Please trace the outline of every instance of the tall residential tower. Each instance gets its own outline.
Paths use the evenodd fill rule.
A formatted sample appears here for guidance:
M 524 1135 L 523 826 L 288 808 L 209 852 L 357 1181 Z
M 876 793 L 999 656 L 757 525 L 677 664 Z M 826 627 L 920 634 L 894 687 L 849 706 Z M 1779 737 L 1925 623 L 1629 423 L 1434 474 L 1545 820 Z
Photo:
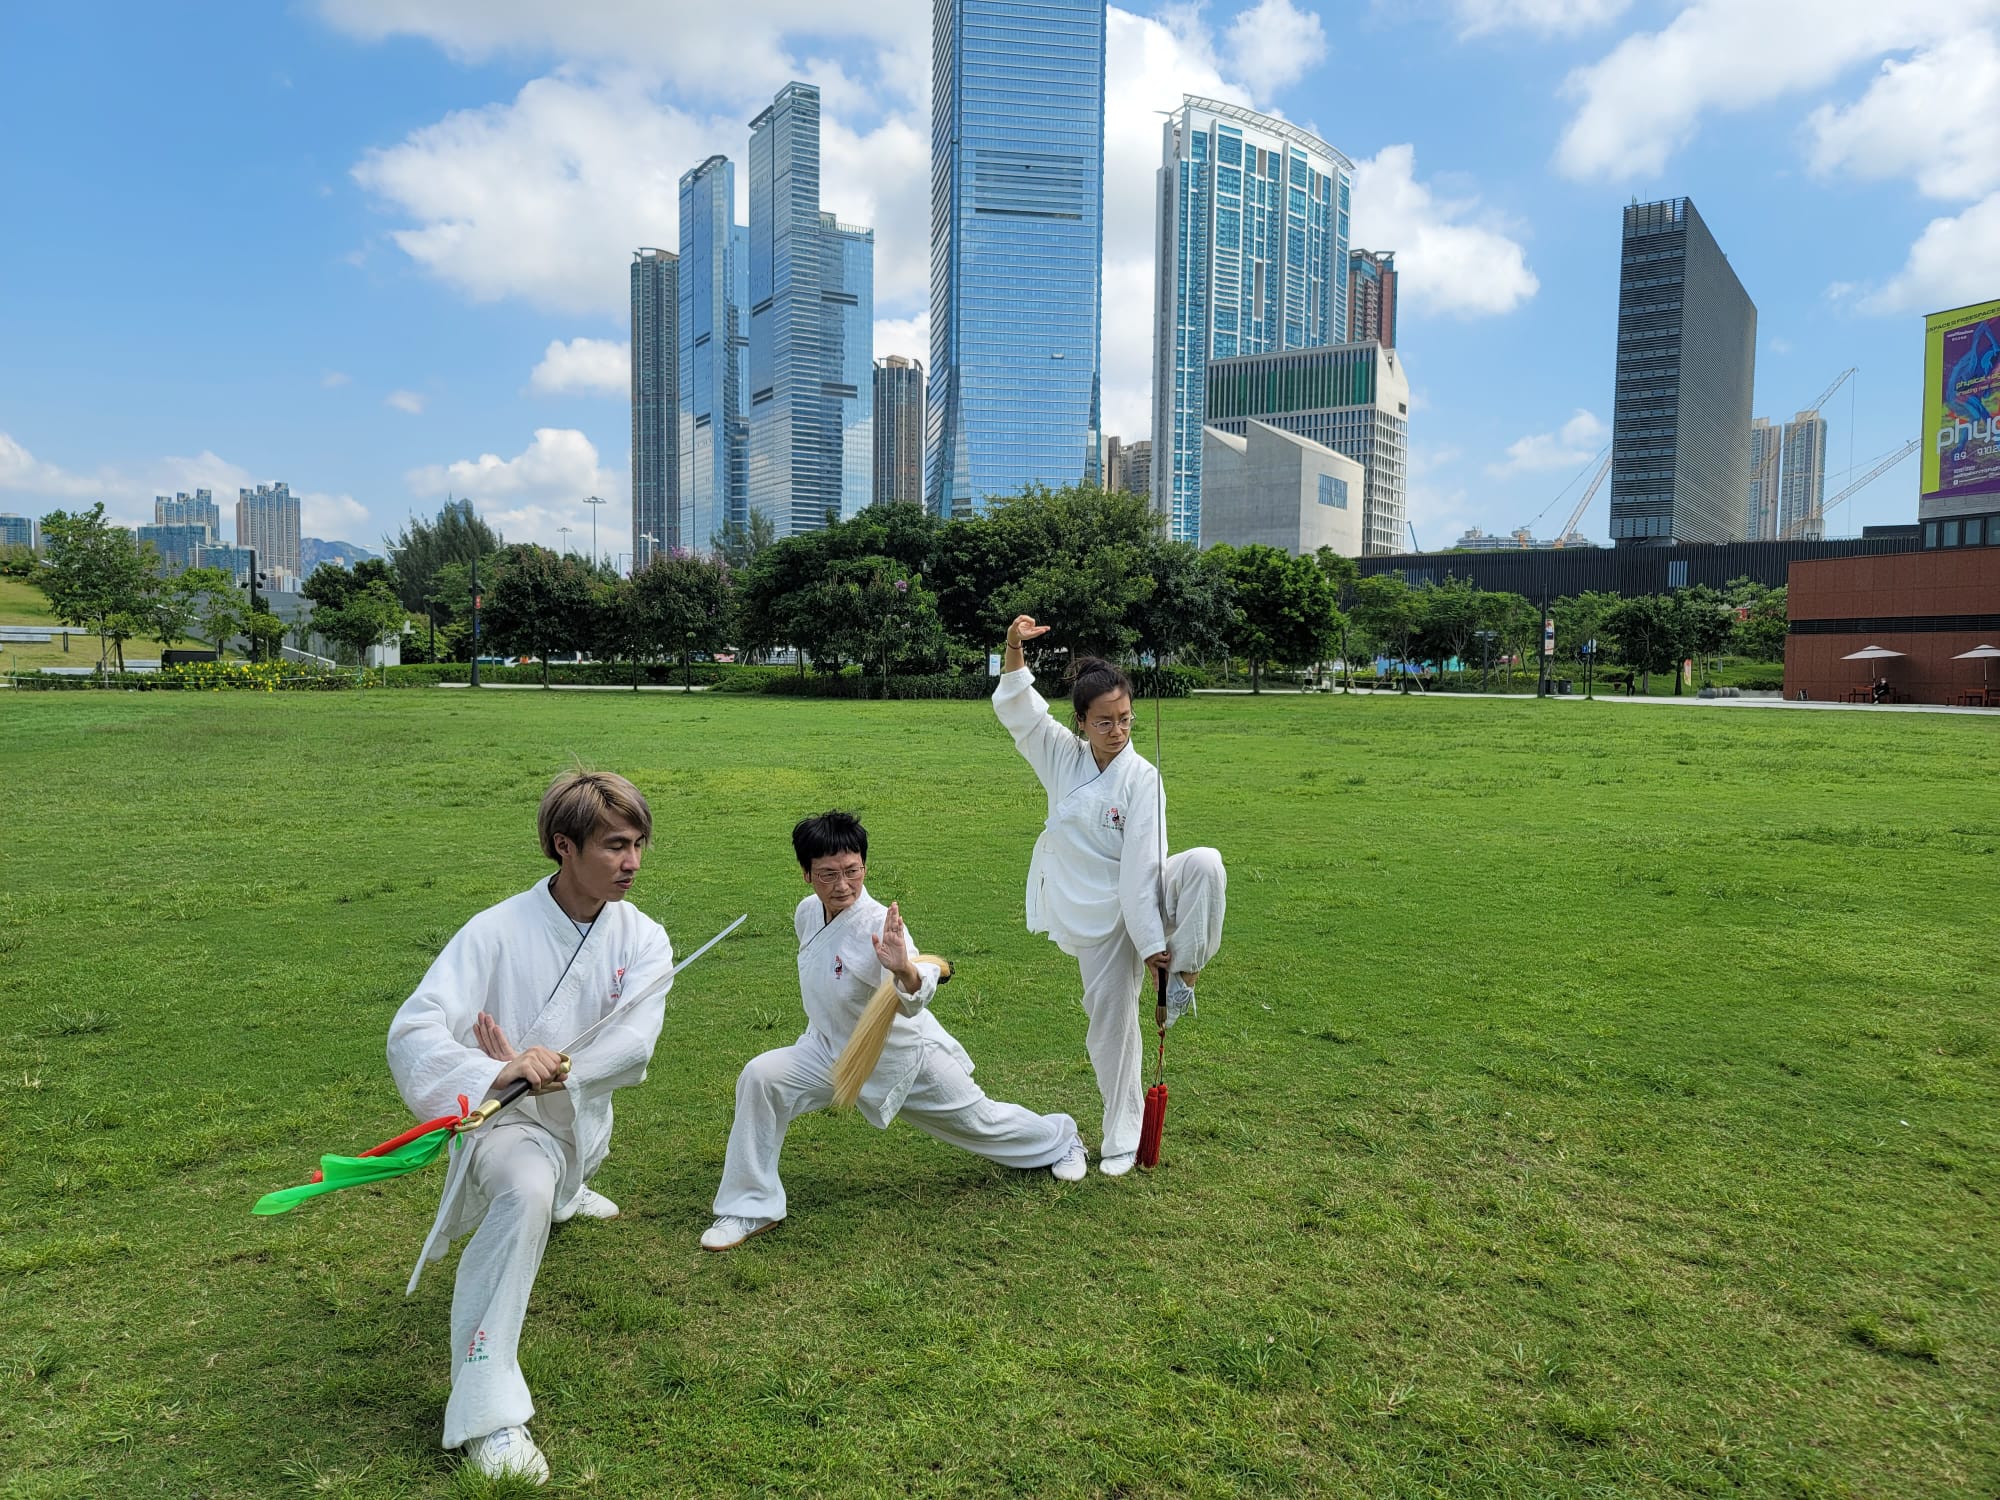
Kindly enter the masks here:
M 1800 412 L 1783 428 L 1783 470 L 1777 532 L 1779 540 L 1820 540 L 1825 534 L 1822 510 L 1825 484 L 1825 449 L 1829 424 L 1815 411 Z
M 266 575 L 270 588 L 296 590 L 301 582 L 300 504 L 283 481 L 250 489 L 240 487 L 236 515 L 236 545 L 256 551 L 258 570 Z
M 1375 341 L 1385 348 L 1394 348 L 1396 343 L 1398 292 L 1398 281 L 1393 252 L 1374 253 L 1362 248 L 1350 251 L 1348 266 L 1349 339 L 1353 341 Z
M 678 313 L 677 256 L 657 247 L 636 250 L 631 270 L 632 548 L 634 573 L 646 567 L 657 553 L 686 545 L 681 529 L 677 333 Z
M 1099 478 L 1101 297 L 1106 0 L 934 0 L 933 67 L 931 364 L 927 407 L 926 494 L 930 508 L 944 517 L 970 515 L 1034 482 L 1056 486 Z
M 876 363 L 873 376 L 875 401 L 874 426 L 875 459 L 873 497 L 876 503 L 899 502 L 923 503 L 924 371 L 921 362 L 897 355 L 891 355 Z
M 1611 538 L 1618 546 L 1737 542 L 1747 536 L 1756 309 L 1689 198 L 1626 206 L 1621 247 L 1610 507 Z
M 717 154 L 682 176 L 679 185 L 679 227 L 677 348 L 678 378 L 679 534 L 690 548 L 705 549 L 731 526 L 747 524 L 747 423 L 745 418 L 747 367 L 747 230 L 735 224 L 734 169 L 728 159 Z
M 1348 340 L 1350 160 L 1325 142 L 1285 121 L 1221 101 L 1189 96 L 1164 124 L 1156 222 L 1159 251 L 1154 337 L 1153 498 L 1175 538 L 1192 541 L 1200 536 L 1205 371 L 1210 360 L 1335 345 Z
M 1745 540 L 1777 540 L 1781 466 L 1782 430 L 1763 417 L 1752 421 L 1750 439 L 1748 508 Z

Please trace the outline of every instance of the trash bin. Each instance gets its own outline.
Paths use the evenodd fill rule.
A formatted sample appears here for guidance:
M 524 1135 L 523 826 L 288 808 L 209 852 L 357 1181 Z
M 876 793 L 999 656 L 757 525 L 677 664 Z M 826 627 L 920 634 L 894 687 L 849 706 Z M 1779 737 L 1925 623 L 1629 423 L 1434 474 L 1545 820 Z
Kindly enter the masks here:
M 1567 678 L 1558 678 L 1556 684 L 1556 692 L 1564 696 L 1572 693 L 1572 680 Z

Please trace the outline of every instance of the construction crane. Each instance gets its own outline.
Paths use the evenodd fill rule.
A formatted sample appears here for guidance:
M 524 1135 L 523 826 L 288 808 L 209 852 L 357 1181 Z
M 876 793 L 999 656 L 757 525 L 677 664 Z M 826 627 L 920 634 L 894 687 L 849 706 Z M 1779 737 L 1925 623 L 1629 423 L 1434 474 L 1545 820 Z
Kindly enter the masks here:
M 1413 553 L 1419 553 L 1423 551 L 1415 533 L 1413 522 L 1405 521 L 1411 541 Z
M 1609 473 L 1613 463 L 1613 456 L 1608 450 L 1601 464 L 1585 489 L 1566 522 L 1557 535 L 1553 544 L 1556 548 L 1564 547 L 1568 536 L 1574 531 L 1584 512 Z
M 1915 452 L 1921 443 L 1921 439 L 1911 439 L 1904 445 L 1872 466 L 1860 477 L 1832 497 L 1795 520 L 1781 535 L 1780 540 L 1791 541 L 1823 519 L 1825 513 L 1846 500 Z
M 1838 375 L 1810 406 L 1799 413 L 1796 420 L 1814 416 L 1848 379 L 1858 374 L 1858 367 L 1849 367 Z

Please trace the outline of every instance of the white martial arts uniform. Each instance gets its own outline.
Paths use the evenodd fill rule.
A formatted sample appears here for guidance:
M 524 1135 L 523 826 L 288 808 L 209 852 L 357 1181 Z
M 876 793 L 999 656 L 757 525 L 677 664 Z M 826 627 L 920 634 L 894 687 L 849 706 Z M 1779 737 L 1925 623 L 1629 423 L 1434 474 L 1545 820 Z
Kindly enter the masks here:
M 796 1043 L 754 1057 L 740 1073 L 722 1181 L 713 1205 L 717 1214 L 757 1219 L 785 1218 L 787 1199 L 777 1168 L 784 1135 L 791 1120 L 831 1103 L 833 1066 L 885 974 L 870 941 L 882 932 L 887 909 L 863 890 L 855 903 L 828 922 L 816 893 L 802 900 L 795 912 L 800 990 L 809 1024 Z M 1066 1114 L 1038 1115 L 1022 1107 L 990 1099 L 972 1078 L 972 1059 L 927 1009 L 937 989 L 938 967 L 918 964 L 922 984 L 913 995 L 898 990 L 900 1014 L 893 1020 L 879 1063 L 860 1091 L 857 1108 L 876 1128 L 886 1128 L 899 1114 L 932 1137 L 1013 1168 L 1043 1167 L 1061 1160 L 1079 1138 L 1074 1120 Z M 907 937 L 910 954 L 918 953 L 914 937 Z
M 664 1018 L 664 991 L 601 1032 L 575 1054 L 563 1090 L 524 1097 L 454 1146 L 438 1214 L 409 1284 L 413 1292 L 426 1260 L 442 1259 L 454 1238 L 477 1229 L 460 1262 L 452 1307 L 453 1374 L 442 1445 L 449 1449 L 504 1426 L 526 1424 L 535 1409 L 516 1359 L 519 1335 L 552 1218 L 576 1199 L 609 1152 L 613 1089 L 642 1081 Z M 454 1112 L 461 1094 L 475 1104 L 490 1096 L 492 1082 L 503 1066 L 478 1047 L 473 1028 L 481 1010 L 492 1015 L 518 1051 L 538 1044 L 557 1051 L 627 998 L 671 982 L 674 954 L 662 926 L 626 902 L 607 903 L 584 935 L 556 903 L 546 881 L 477 915 L 451 940 L 390 1024 L 388 1060 L 403 1100 L 422 1119 Z
M 1087 1028 L 1086 1043 L 1104 1102 L 1101 1157 L 1116 1157 L 1136 1152 L 1143 1115 L 1144 1061 L 1139 1016 L 1145 957 L 1165 949 L 1175 972 L 1200 972 L 1219 950 L 1226 900 L 1226 876 L 1219 854 L 1212 847 L 1186 850 L 1165 860 L 1165 911 L 1161 899 L 1161 860 L 1167 846 L 1160 776 L 1129 742 L 1107 767 L 1100 769 L 1088 744 L 1059 720 L 1053 707 L 1033 690 L 1033 673 L 1025 667 L 1002 675 L 993 700 L 996 713 L 1047 791 L 1049 813 L 1032 855 L 1026 895 L 1027 929 L 1048 935 L 1080 964 Z

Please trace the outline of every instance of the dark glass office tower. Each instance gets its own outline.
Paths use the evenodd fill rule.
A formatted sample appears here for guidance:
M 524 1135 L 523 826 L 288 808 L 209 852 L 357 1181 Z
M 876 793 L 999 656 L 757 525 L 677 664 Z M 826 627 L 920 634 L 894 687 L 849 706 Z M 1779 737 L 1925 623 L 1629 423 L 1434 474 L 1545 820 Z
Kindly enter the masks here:
M 1631 205 L 1624 209 L 1614 403 L 1614 455 L 1610 498 L 1612 540 L 1619 546 L 1741 541 L 1747 536 L 1756 309 L 1689 198 Z
M 685 545 L 680 528 L 677 326 L 678 322 L 678 258 L 673 252 L 649 247 L 636 250 L 631 269 L 632 548 L 634 572 L 644 569 L 656 553 Z

